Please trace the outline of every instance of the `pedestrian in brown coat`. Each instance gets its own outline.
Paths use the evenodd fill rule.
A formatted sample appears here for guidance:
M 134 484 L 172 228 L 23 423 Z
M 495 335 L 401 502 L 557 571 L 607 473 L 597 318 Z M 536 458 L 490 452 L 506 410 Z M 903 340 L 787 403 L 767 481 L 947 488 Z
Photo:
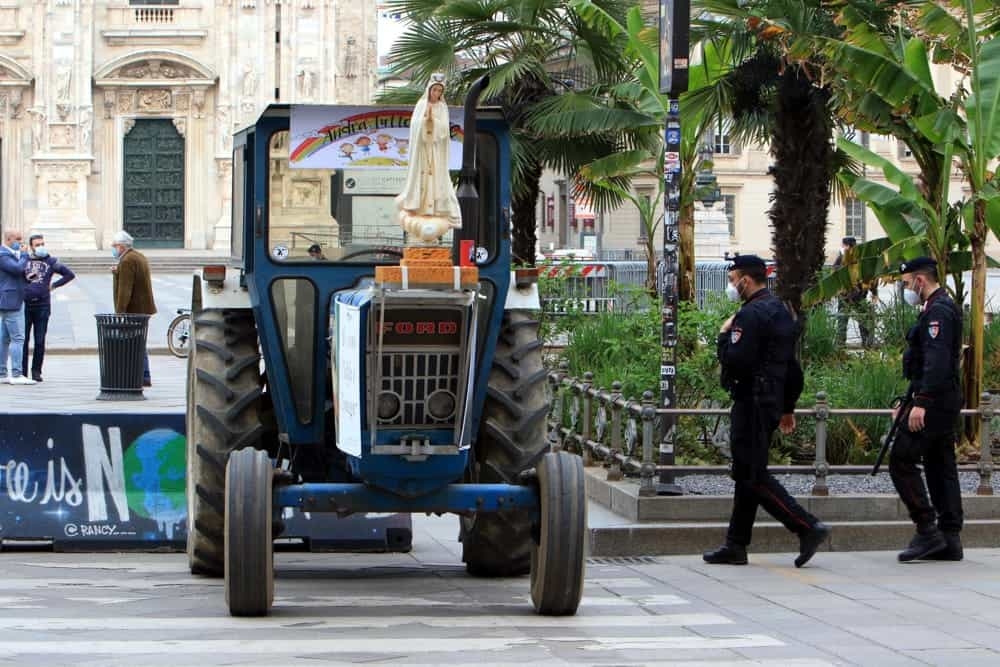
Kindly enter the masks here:
M 114 300 L 116 313 L 153 315 L 157 312 L 151 282 L 151 274 L 147 258 L 141 253 L 133 248 L 134 238 L 123 230 L 115 235 L 112 244 L 112 253 L 118 261 L 117 265 L 112 267 Z M 144 356 L 144 365 L 143 386 L 151 386 L 151 381 L 148 352 Z

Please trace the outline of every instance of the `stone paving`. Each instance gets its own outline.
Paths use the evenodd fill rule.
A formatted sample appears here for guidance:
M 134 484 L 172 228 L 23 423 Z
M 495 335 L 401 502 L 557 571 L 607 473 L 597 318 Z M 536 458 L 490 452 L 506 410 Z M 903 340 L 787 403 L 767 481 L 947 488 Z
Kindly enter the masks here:
M 806 569 L 794 569 L 791 554 L 753 555 L 748 567 L 708 567 L 695 556 L 648 559 L 591 559 L 583 603 L 576 617 L 541 618 L 531 614 L 527 578 L 489 580 L 469 578 L 461 567 L 455 517 L 416 518 L 413 552 L 385 555 L 282 553 L 277 556 L 276 600 L 273 615 L 262 619 L 228 618 L 220 581 L 189 576 L 183 554 L 60 554 L 29 552 L 0 552 L 0 664 L 120 666 L 383 664 L 428 665 L 586 664 L 591 665 L 766 665 L 776 667 L 820 667 L 834 665 L 1000 665 L 1000 550 L 971 550 L 965 562 L 898 566 L 893 553 L 820 554 Z

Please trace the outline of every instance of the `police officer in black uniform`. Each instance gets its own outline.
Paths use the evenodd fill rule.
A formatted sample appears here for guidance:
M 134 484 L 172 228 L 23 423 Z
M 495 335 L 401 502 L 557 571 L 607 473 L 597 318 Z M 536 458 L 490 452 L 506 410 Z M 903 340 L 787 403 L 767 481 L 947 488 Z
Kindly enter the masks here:
M 794 564 L 799 568 L 808 561 L 830 534 L 830 528 L 802 508 L 767 470 L 769 443 L 778 426 L 788 434 L 795 428 L 794 407 L 802 390 L 802 371 L 794 355 L 799 328 L 786 306 L 766 289 L 766 265 L 758 256 L 744 255 L 736 258 L 729 270 L 728 297 L 744 301 L 740 310 L 722 326 L 717 343 L 717 352 L 722 368 L 722 384 L 732 395 L 731 424 L 732 476 L 735 482 L 734 503 L 725 545 L 702 555 L 706 563 L 742 565 L 748 562 L 747 551 L 757 510 L 761 506 L 800 538 L 800 553 Z
M 938 281 L 936 261 L 928 257 L 920 257 L 903 263 L 900 268 L 906 301 L 915 306 L 922 304 L 922 313 L 907 335 L 908 346 L 903 357 L 903 374 L 909 381 L 907 410 L 893 446 L 889 469 L 894 484 L 917 528 L 917 533 L 907 548 L 898 555 L 900 563 L 921 559 L 961 561 L 963 554 L 960 533 L 964 521 L 955 454 L 956 427 L 963 402 L 959 362 L 963 333 L 961 311 Z M 917 467 L 923 463 L 926 487 Z

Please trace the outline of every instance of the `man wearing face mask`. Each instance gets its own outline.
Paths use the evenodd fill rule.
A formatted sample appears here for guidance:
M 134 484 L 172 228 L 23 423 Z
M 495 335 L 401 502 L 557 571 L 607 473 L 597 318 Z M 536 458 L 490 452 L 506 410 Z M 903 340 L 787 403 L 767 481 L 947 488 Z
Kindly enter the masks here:
M 42 368 L 44 359 L 46 334 L 51 311 L 51 292 L 73 280 L 76 276 L 70 269 L 49 254 L 43 235 L 34 234 L 29 237 L 30 256 L 24 271 L 26 281 L 25 296 L 25 330 L 22 360 L 22 367 L 27 375 L 29 346 L 33 331 L 34 341 L 31 369 L 31 378 L 37 382 L 42 382 Z M 53 283 L 52 279 L 56 273 L 60 278 Z
M 24 270 L 28 260 L 27 253 L 22 250 L 22 232 L 8 231 L 3 234 L 3 244 L 0 248 L 0 383 L 7 383 L 19 385 L 36 384 L 32 380 L 24 376 L 21 363 L 24 341 L 24 291 L 25 287 Z M 10 360 L 11 376 L 8 381 L 8 355 Z
M 722 384 L 732 395 L 731 424 L 732 476 L 735 482 L 734 503 L 725 545 L 702 556 L 706 563 L 741 565 L 748 563 L 747 551 L 757 510 L 759 505 L 799 537 L 800 552 L 794 563 L 797 568 L 807 563 L 830 534 L 829 528 L 801 507 L 767 469 L 769 444 L 776 428 L 788 434 L 795 428 L 794 408 L 802 388 L 802 371 L 794 355 L 799 328 L 789 311 L 766 287 L 766 265 L 758 256 L 737 256 L 730 268 L 727 294 L 731 300 L 744 302 L 739 311 L 721 327 L 717 342 L 717 352 L 722 368 Z
M 900 268 L 905 300 L 911 305 L 923 305 L 920 316 L 907 335 L 907 348 L 903 356 L 903 376 L 909 380 L 909 412 L 900 426 L 892 450 L 889 468 L 894 485 L 918 530 L 908 547 L 897 556 L 901 563 L 920 559 L 957 561 L 964 557 L 960 534 L 964 521 L 955 454 L 956 428 L 963 401 L 959 363 L 963 332 L 961 311 L 938 281 L 936 261 L 928 257 L 920 257 L 903 263 Z M 918 467 L 921 463 L 926 477 L 926 488 Z

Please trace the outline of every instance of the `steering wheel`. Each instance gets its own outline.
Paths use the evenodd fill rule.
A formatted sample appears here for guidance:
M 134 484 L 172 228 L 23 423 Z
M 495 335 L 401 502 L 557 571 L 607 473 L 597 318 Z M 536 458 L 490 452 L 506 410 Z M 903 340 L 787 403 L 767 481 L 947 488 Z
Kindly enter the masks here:
M 360 250 L 354 251 L 340 257 L 336 261 L 345 261 L 357 257 L 367 255 L 391 255 L 399 258 L 403 258 L 403 253 L 399 250 L 392 248 L 366 248 Z

